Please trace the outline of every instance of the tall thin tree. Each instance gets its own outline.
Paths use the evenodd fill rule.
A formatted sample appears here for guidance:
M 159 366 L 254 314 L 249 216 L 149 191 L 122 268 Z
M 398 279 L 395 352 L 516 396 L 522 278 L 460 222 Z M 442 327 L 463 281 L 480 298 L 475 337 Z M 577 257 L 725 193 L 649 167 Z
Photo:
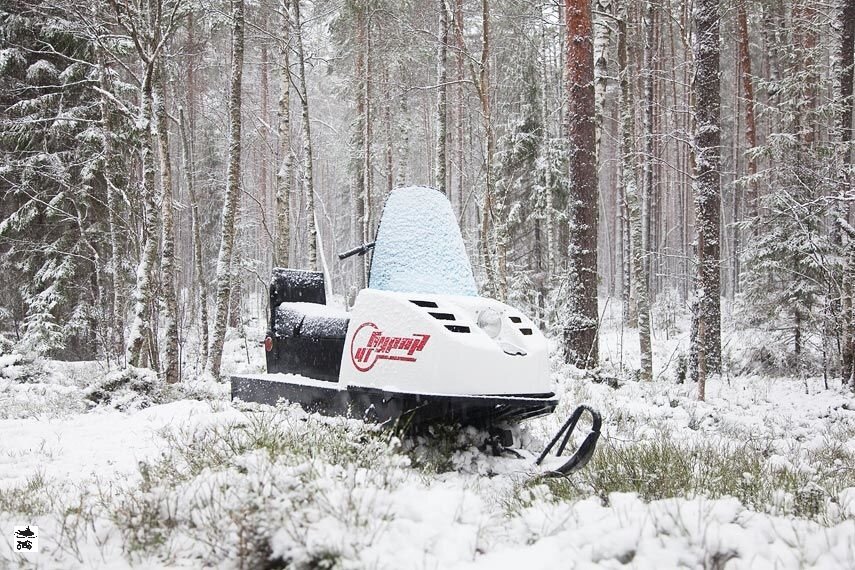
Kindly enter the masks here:
M 300 0 L 293 0 L 292 5 L 294 24 L 295 40 L 297 51 L 299 75 L 299 85 L 298 94 L 301 101 L 304 154 L 305 163 L 304 170 L 304 187 L 306 194 L 306 211 L 308 241 L 307 265 L 310 270 L 318 270 L 318 242 L 314 203 L 313 156 L 308 94 L 306 84 L 306 77 L 303 35 L 300 8 Z
M 627 20 L 628 10 L 625 4 L 622 10 L 618 34 L 618 60 L 620 72 L 621 152 L 622 187 L 626 202 L 625 208 L 628 220 L 628 249 L 630 253 L 623 262 L 631 266 L 636 298 L 641 370 L 639 379 L 652 381 L 652 357 L 650 331 L 650 313 L 648 295 L 642 261 L 643 253 L 641 235 L 641 219 L 637 178 L 634 119 L 634 101 L 632 89 L 631 70 L 627 55 Z M 629 295 L 624 296 L 627 303 Z M 626 283 L 625 288 L 630 284 Z
M 693 13 L 695 32 L 693 48 L 695 97 L 694 114 L 695 180 L 695 197 L 698 264 L 695 309 L 698 322 L 696 342 L 692 345 L 698 356 L 699 399 L 705 399 L 705 382 L 707 373 L 716 374 L 721 372 L 720 253 L 720 209 L 721 205 L 720 154 L 720 48 L 719 43 L 720 29 L 719 0 L 696 0 Z
M 241 155 L 241 135 L 242 81 L 244 57 L 244 0 L 231 0 L 232 14 L 232 54 L 229 108 L 229 154 L 227 170 L 227 183 L 222 218 L 222 236 L 217 267 L 217 285 L 215 319 L 206 372 L 215 377 L 219 376 L 228 317 L 231 288 L 232 261 L 236 231 L 235 224 L 240 201 Z
M 280 7 L 282 11 L 281 34 L 279 41 L 279 80 L 280 92 L 278 106 L 278 160 L 279 164 L 276 174 L 276 240 L 274 256 L 274 266 L 287 267 L 289 263 L 290 241 L 290 202 L 292 171 L 291 137 L 290 130 L 290 92 L 291 80 L 289 56 L 291 47 L 290 42 L 290 11 L 289 0 L 283 0 Z
M 180 377 L 178 318 L 178 306 L 175 279 L 176 271 L 175 246 L 175 234 L 172 165 L 170 153 L 168 122 L 166 104 L 166 65 L 161 65 L 155 78 L 157 95 L 155 108 L 156 126 L 160 162 L 162 227 L 161 238 L 161 308 L 165 324 L 165 351 L 163 365 L 164 380 L 168 383 L 177 383 Z
M 840 210 L 838 224 L 842 224 L 844 229 L 848 228 L 849 215 L 852 186 L 852 149 L 853 133 L 852 126 L 854 98 L 853 97 L 853 78 L 855 78 L 855 0 L 844 0 L 840 16 L 841 32 L 839 80 L 840 98 L 839 133 L 842 155 L 842 167 L 839 177 Z M 842 303 L 843 316 L 841 345 L 842 377 L 855 391 L 855 298 L 855 236 L 847 233 L 847 262 L 842 281 L 843 294 Z
M 209 338 L 208 313 L 208 288 L 204 273 L 199 208 L 195 185 L 195 166 L 190 138 L 184 112 L 180 108 L 179 113 L 179 128 L 182 146 L 182 165 L 185 177 L 185 182 L 190 202 L 190 212 L 192 229 L 194 274 L 198 291 L 200 312 L 199 316 L 201 360 L 203 367 L 207 362 Z
M 569 146 L 570 191 L 572 202 L 573 243 L 570 264 L 571 277 L 575 285 L 571 300 L 571 314 L 566 330 L 566 356 L 579 367 L 592 368 L 598 364 L 597 247 L 598 223 L 598 195 L 596 149 L 596 133 L 592 23 L 591 0 L 565 0 L 566 36 L 566 105 L 565 128 Z
M 448 21 L 448 9 L 446 5 L 446 0 L 438 0 L 439 12 L 439 28 L 437 54 L 437 78 L 436 137 L 436 151 L 435 182 L 436 188 L 442 192 L 447 194 L 447 91 L 447 60 L 449 28 Z

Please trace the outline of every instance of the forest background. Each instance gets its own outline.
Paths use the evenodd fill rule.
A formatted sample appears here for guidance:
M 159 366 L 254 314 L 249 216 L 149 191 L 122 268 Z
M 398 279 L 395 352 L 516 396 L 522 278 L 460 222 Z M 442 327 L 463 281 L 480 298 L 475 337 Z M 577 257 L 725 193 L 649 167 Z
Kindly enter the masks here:
M 567 359 L 589 369 L 598 367 L 597 334 L 605 303 L 620 303 L 626 329 L 638 331 L 641 359 L 638 378 L 652 378 L 651 344 L 681 317 L 691 319 L 691 347 L 677 358 L 687 375 L 702 381 L 730 365 L 721 338 L 721 308 L 746 333 L 760 327 L 776 341 L 757 350 L 752 361 L 767 370 L 818 374 L 852 383 L 855 258 L 851 178 L 855 1 L 765 0 L 578 0 L 531 2 L 515 0 L 333 1 L 56 0 L 6 2 L 0 10 L 0 328 L 5 342 L 49 357 L 151 367 L 169 383 L 204 371 L 218 376 L 225 333 L 267 313 L 266 285 L 273 265 L 327 271 L 333 291 L 350 303 L 367 278 L 367 260 L 338 263 L 336 253 L 372 239 L 385 196 L 396 186 L 431 185 L 449 195 L 484 293 L 524 308 L 565 345 Z

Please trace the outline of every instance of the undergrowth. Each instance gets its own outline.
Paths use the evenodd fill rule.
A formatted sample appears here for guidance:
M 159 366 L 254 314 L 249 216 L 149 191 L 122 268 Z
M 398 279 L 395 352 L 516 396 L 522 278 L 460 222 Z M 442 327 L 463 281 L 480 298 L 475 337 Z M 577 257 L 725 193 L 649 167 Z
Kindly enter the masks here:
M 383 517 L 376 517 L 375 500 L 397 485 L 408 459 L 396 453 L 400 443 L 386 431 L 348 420 L 326 420 L 294 411 L 274 410 L 247 412 L 241 421 L 163 433 L 168 449 L 159 460 L 140 465 L 140 483 L 118 491 L 108 507 L 112 520 L 121 532 L 127 554 L 133 558 L 154 554 L 176 553 L 178 546 L 194 550 L 209 564 L 230 560 L 243 568 L 274 567 L 319 568 L 348 553 L 328 546 L 312 545 L 306 535 L 311 525 L 326 516 L 347 528 L 351 541 L 362 545 L 377 533 Z
M 646 501 L 678 497 L 705 496 L 709 498 L 734 497 L 753 510 L 772 514 L 795 516 L 829 523 L 830 509 L 842 489 L 855 486 L 855 455 L 837 438 L 829 440 L 826 445 L 805 453 L 807 461 L 814 469 L 800 469 L 785 461 L 779 462 L 769 461 L 772 454 L 768 446 L 756 441 L 740 444 L 711 441 L 691 444 L 660 436 L 652 441 L 617 443 L 602 440 L 595 454 L 584 470 L 566 478 L 537 478 L 519 484 L 513 496 L 506 501 L 506 511 L 512 513 L 529 506 L 542 497 L 530 490 L 544 484 L 549 492 L 545 498 L 555 501 L 573 501 L 595 494 L 607 504 L 611 493 L 636 493 Z

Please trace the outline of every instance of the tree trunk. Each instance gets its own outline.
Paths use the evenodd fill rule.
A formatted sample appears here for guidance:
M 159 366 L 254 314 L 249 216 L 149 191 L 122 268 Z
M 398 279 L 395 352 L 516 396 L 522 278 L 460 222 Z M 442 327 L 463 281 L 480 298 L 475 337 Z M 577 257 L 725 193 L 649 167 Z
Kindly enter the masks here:
M 161 290 L 162 294 L 161 307 L 165 323 L 165 350 L 163 366 L 164 379 L 168 384 L 177 383 L 180 379 L 178 320 L 178 307 L 175 280 L 176 266 L 175 258 L 174 215 L 172 172 L 169 145 L 168 121 L 166 107 L 165 66 L 161 65 L 160 70 L 156 77 L 157 83 L 156 126 L 158 136 L 161 180 L 161 198 L 162 224 L 161 249 Z
M 227 171 L 227 186 L 222 215 L 222 236 L 217 267 L 217 289 L 214 327 L 206 372 L 215 377 L 219 376 L 227 324 L 231 287 L 231 273 L 232 258 L 235 242 L 235 223 L 240 202 L 241 150 L 241 96 L 244 53 L 244 0 L 231 0 L 232 10 L 232 52 L 231 81 L 229 105 L 229 155 Z
M 545 276 L 541 290 L 542 297 L 546 296 L 546 289 L 551 283 L 556 270 L 555 251 L 555 225 L 554 198 L 552 186 L 551 153 L 552 144 L 550 128 L 549 89 L 549 82 L 550 68 L 547 56 L 547 44 L 546 29 L 541 29 L 542 68 L 540 72 L 541 86 L 541 148 L 540 153 L 547 162 L 544 172 L 544 189 L 545 193 L 543 218 L 545 227 Z M 540 9 L 545 10 L 546 6 Z
M 737 21 L 739 44 L 739 54 L 742 84 L 745 102 L 745 134 L 749 149 L 748 160 L 748 173 L 751 178 L 748 184 L 748 195 L 749 217 L 756 217 L 759 212 L 759 200 L 757 184 L 754 178 L 757 174 L 757 162 L 752 151 L 757 145 L 755 113 L 755 101 L 749 43 L 746 8 L 745 4 L 748 0 L 737 0 Z
M 391 101 L 391 96 L 386 96 L 383 102 L 385 150 L 385 162 L 386 190 L 384 198 L 389 196 L 394 187 L 393 158 L 393 145 Z M 391 94 L 392 87 L 389 76 L 389 65 L 387 61 L 383 67 L 383 80 L 384 92 Z
M 371 12 L 364 14 L 364 32 L 363 36 L 364 44 L 364 75 L 362 85 L 363 108 L 364 112 L 362 126 L 362 160 L 363 192 L 362 196 L 363 204 L 362 243 L 368 243 L 372 241 L 372 196 L 373 192 L 372 161 L 372 121 L 373 117 L 371 101 L 372 68 L 371 51 Z M 370 260 L 369 255 L 360 256 L 367 285 L 370 271 Z M 367 2 L 363 9 L 368 10 Z
M 153 124 L 152 112 L 153 108 L 152 76 L 155 63 L 147 65 L 141 89 L 141 99 L 139 123 L 143 125 L 141 162 L 143 167 L 141 194 L 146 210 L 144 224 L 143 247 L 136 277 L 137 281 L 134 293 L 134 318 L 131 326 L 128 343 L 128 361 L 131 366 L 141 366 L 148 350 L 145 345 L 148 339 L 150 346 L 153 335 L 151 305 L 154 290 L 152 279 L 155 269 L 158 248 L 160 216 L 154 198 L 155 175 L 154 168 L 154 141 L 152 132 Z
M 599 157 L 601 153 L 601 144 L 605 111 L 605 103 L 609 77 L 608 64 L 611 40 L 612 23 L 609 17 L 612 13 L 612 0 L 596 0 L 596 12 L 600 15 L 599 19 L 604 21 L 594 23 L 594 48 L 595 62 L 594 66 L 595 86 L 596 132 L 596 152 Z
M 400 142 L 398 146 L 398 169 L 395 184 L 398 187 L 405 186 L 410 183 L 409 165 L 409 142 L 410 120 L 407 94 L 404 92 L 400 94 L 399 113 L 399 130 Z
M 313 171 L 313 158 L 309 106 L 306 84 L 305 63 L 302 28 L 300 12 L 300 0 L 293 0 L 294 28 L 296 35 L 299 75 L 299 95 L 301 100 L 304 152 L 306 163 L 304 170 L 304 184 L 306 195 L 308 246 L 307 262 L 309 270 L 316 271 L 318 267 L 317 258 L 317 231 L 315 217 Z
M 446 0 L 438 0 L 439 10 L 439 43 L 437 51 L 437 83 L 438 87 L 436 117 L 436 127 L 437 131 L 436 148 L 435 183 L 437 189 L 447 195 L 446 181 L 447 177 L 447 155 L 446 151 L 447 143 L 447 72 L 446 68 L 448 41 L 448 12 L 446 6 Z
M 179 113 L 179 124 L 183 153 L 183 167 L 186 179 L 186 184 L 190 201 L 190 209 L 192 229 L 193 249 L 193 258 L 200 304 L 200 348 L 201 352 L 200 359 L 203 363 L 207 362 L 209 337 L 208 322 L 207 284 L 204 274 L 203 266 L 201 233 L 197 197 L 195 191 L 195 165 L 183 111 L 182 109 Z
M 644 93 L 645 101 L 642 122 L 644 145 L 642 184 L 640 211 L 641 223 L 641 258 L 643 279 L 641 283 L 646 289 L 645 295 L 649 298 L 652 286 L 651 279 L 652 256 L 651 223 L 651 203 L 654 192 L 654 143 L 653 128 L 655 99 L 654 98 L 654 60 L 656 17 L 655 8 L 653 2 L 648 0 L 645 7 L 645 16 L 644 20 L 645 36 L 643 56 L 644 64 Z
M 645 285 L 642 259 L 643 251 L 641 245 L 641 220 L 639 206 L 638 188 L 636 181 L 636 163 L 634 121 L 634 105 L 629 65 L 627 59 L 626 34 L 627 19 L 625 12 L 619 23 L 618 58 L 620 70 L 621 150 L 622 172 L 623 179 L 621 185 L 625 196 L 629 230 L 629 246 L 631 253 L 632 278 L 635 283 L 641 367 L 639 378 L 646 381 L 652 380 L 652 355 L 650 333 L 650 313 L 647 289 Z M 625 266 L 630 264 L 629 256 L 625 256 Z
M 490 94 L 490 68 L 489 64 L 490 50 L 490 32 L 489 27 L 490 21 L 489 0 L 482 0 L 482 46 L 477 83 L 482 115 L 482 121 L 486 145 L 485 162 L 485 184 L 481 215 L 481 225 L 479 239 L 479 247 L 486 275 L 486 288 L 490 293 L 497 293 L 498 286 L 490 249 L 491 223 L 493 212 L 494 188 L 493 166 L 495 149 L 495 134 L 492 120 Z M 458 22 L 458 33 L 462 35 L 462 22 Z
M 288 0 L 283 0 L 281 8 L 283 12 L 282 33 L 279 46 L 280 64 L 280 96 L 278 106 L 278 149 L 279 167 L 277 171 L 276 207 L 277 233 L 274 257 L 274 266 L 281 267 L 288 267 L 290 263 L 290 202 L 292 171 L 291 136 L 290 131 L 290 66 L 289 61 L 290 39 L 290 21 Z
M 597 249 L 598 225 L 598 195 L 597 176 L 592 17 L 590 0 L 565 0 L 567 57 L 566 64 L 566 129 L 569 146 L 569 164 L 571 176 L 570 196 L 576 203 L 572 210 L 574 244 L 570 261 L 570 272 L 577 285 L 571 299 L 572 313 L 565 332 L 566 358 L 582 368 L 592 368 L 598 365 Z
M 456 116 L 456 144 L 457 166 L 457 184 L 458 218 L 462 220 L 465 201 L 464 188 L 464 88 L 463 84 L 464 76 L 464 59 L 465 55 L 462 34 L 455 33 L 455 43 L 458 50 L 456 61 L 457 98 L 456 103 L 457 107 Z M 454 21 L 462 24 L 463 12 L 463 0 L 455 0 Z
M 366 191 L 365 182 L 366 178 L 364 170 L 366 113 L 365 88 L 366 77 L 365 64 L 367 25 L 367 16 L 364 2 L 356 2 L 356 54 L 355 59 L 356 95 L 355 147 L 353 152 L 354 192 L 353 198 L 356 212 L 356 226 L 353 239 L 357 242 L 364 243 L 366 220 Z M 368 267 L 365 260 L 361 260 L 359 274 L 359 288 L 367 286 L 368 278 Z M 401 102 L 402 106 L 406 105 L 405 95 Z M 404 176 L 401 169 L 399 176 Z
M 720 314 L 720 141 L 719 14 L 719 0 L 696 0 L 693 17 L 696 33 L 693 47 L 694 57 L 694 80 L 696 99 L 694 108 L 695 184 L 695 197 L 698 252 L 698 270 L 696 295 L 698 326 L 698 361 L 702 379 L 707 374 L 717 375 L 721 371 Z
M 841 108 L 839 128 L 842 151 L 842 171 L 839 178 L 839 193 L 842 200 L 851 194 L 852 143 L 853 133 L 852 129 L 853 107 L 855 100 L 853 96 L 853 67 L 855 67 L 855 0 L 845 0 L 840 15 L 842 33 L 840 51 L 840 90 Z M 847 236 L 847 263 L 844 269 L 843 284 L 842 321 L 842 368 L 841 375 L 844 382 L 851 381 L 851 387 L 855 391 L 855 303 L 852 298 L 855 293 L 855 236 Z M 848 221 L 850 208 L 847 201 L 841 200 L 839 216 Z
M 104 144 L 104 155 L 106 187 L 110 252 L 110 259 L 107 269 L 110 275 L 111 285 L 111 306 L 109 329 L 109 347 L 107 353 L 108 362 L 111 354 L 116 357 L 117 364 L 121 365 L 124 354 L 124 324 L 125 310 L 122 292 L 123 287 L 120 276 L 121 267 L 120 258 L 117 215 L 118 201 L 117 197 L 118 191 L 111 177 L 114 151 L 113 144 L 113 138 L 115 130 L 115 123 L 107 95 L 111 90 L 107 76 L 109 71 L 102 54 L 101 61 L 100 85 L 102 90 L 101 108 L 103 127 L 105 131 Z

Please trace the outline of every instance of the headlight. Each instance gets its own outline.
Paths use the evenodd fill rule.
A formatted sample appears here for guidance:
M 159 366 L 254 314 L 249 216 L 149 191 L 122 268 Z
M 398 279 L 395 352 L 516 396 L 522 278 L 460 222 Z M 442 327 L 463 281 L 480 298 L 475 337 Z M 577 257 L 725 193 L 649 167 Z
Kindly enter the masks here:
M 494 339 L 498 337 L 501 331 L 502 325 L 502 319 L 500 313 L 492 309 L 484 309 L 479 315 L 477 321 L 477 325 L 489 336 Z

